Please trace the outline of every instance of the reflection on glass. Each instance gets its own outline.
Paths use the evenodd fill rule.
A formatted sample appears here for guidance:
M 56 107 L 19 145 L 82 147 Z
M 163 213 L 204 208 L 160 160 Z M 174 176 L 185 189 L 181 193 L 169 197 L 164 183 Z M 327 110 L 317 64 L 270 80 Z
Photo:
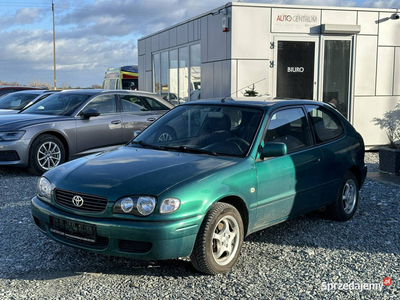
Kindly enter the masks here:
M 200 48 L 200 44 L 197 44 L 190 46 L 190 96 L 190 100 L 194 100 L 199 98 L 201 86 L 201 63 Z
M 170 53 L 169 77 L 170 82 L 169 83 L 169 96 L 168 98 L 171 103 L 175 105 L 179 104 L 178 101 L 178 51 L 176 50 L 171 50 Z
M 349 95 L 350 58 L 351 42 L 350 40 L 325 40 L 324 66 L 323 97 L 323 101 L 331 103 L 334 106 L 347 118 Z
M 154 74 L 153 83 L 154 83 L 153 90 L 154 93 L 160 93 L 160 54 L 154 54 L 153 57 L 153 76 Z
M 168 85 L 168 74 L 169 70 L 168 65 L 168 52 L 165 52 L 161 53 L 161 94 L 164 94 L 169 92 Z
M 186 100 L 188 96 L 188 84 L 189 62 L 189 52 L 188 47 L 184 47 L 179 49 L 179 93 L 178 97 L 182 100 Z

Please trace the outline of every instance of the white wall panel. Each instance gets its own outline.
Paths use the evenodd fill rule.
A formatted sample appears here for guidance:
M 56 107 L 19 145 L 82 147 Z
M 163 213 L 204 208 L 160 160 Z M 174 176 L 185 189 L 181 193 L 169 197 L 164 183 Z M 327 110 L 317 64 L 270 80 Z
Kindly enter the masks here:
M 400 20 L 395 20 L 391 19 L 392 14 L 388 13 L 379 13 L 379 21 L 380 19 L 379 28 L 379 45 L 382 46 L 400 46 Z
M 170 45 L 168 46 L 172 47 L 175 47 L 177 44 L 177 28 L 173 28 L 169 30 L 170 34 Z
M 393 91 L 393 87 L 394 65 L 394 47 L 378 47 L 378 53 L 377 76 L 377 85 L 376 94 L 383 96 L 391 96 Z
M 200 39 L 199 29 L 200 23 L 200 19 L 198 19 L 193 21 L 193 38 L 195 41 Z
M 208 20 L 206 15 L 205 17 L 201 18 L 201 62 L 203 63 L 208 61 L 208 56 L 207 52 L 208 46 L 208 29 L 207 31 L 208 25 Z
M 231 70 L 231 60 L 226 60 L 222 62 L 223 66 L 222 71 L 223 76 L 222 77 L 222 87 L 221 96 L 223 97 L 232 95 L 231 94 L 231 83 L 232 79 Z
M 139 40 L 138 43 L 138 55 L 145 55 L 146 51 L 146 44 L 145 40 Z
M 377 35 L 378 33 L 378 24 L 375 22 L 378 20 L 379 14 L 376 12 L 358 12 L 358 25 L 361 25 L 361 32 L 358 34 L 368 34 Z
M 165 31 L 161 33 L 160 32 L 159 39 L 159 48 L 161 49 L 165 49 L 170 47 L 170 31 Z
M 194 26 L 193 22 L 194 21 L 188 23 L 188 40 L 189 42 L 193 42 L 194 38 Z
M 238 98 L 242 96 L 245 92 L 244 88 L 248 86 L 251 87 L 254 82 L 255 84 L 255 89 L 259 95 L 269 94 L 269 60 L 238 60 L 238 80 L 237 89 L 242 91 L 237 93 Z
M 377 42 L 377 36 L 357 36 L 356 52 L 355 56 L 355 60 L 356 65 L 355 70 L 355 96 L 370 96 L 375 95 L 376 75 Z
M 152 67 L 152 43 L 151 38 L 147 38 L 146 40 L 146 44 L 145 67 L 145 71 L 150 71 Z
M 237 92 L 238 88 L 237 87 L 237 69 L 238 61 L 236 60 L 231 60 L 231 64 L 230 62 L 231 67 L 231 71 L 230 78 L 231 76 L 230 95 L 233 97 L 238 97 Z
M 222 32 L 222 18 L 226 15 L 221 14 L 213 16 L 208 15 L 208 32 L 207 36 L 208 40 L 207 54 L 208 58 L 208 62 L 212 61 L 223 60 L 227 58 L 227 37 L 230 36 L 230 32 Z
M 353 25 L 357 25 L 357 12 L 355 11 L 350 11 L 330 10 L 322 10 L 322 18 L 321 23 L 324 24 L 338 24 Z
M 152 92 L 152 73 L 151 71 L 147 71 L 146 74 L 146 91 Z
M 214 62 L 213 65 L 213 97 L 222 97 L 223 95 L 222 90 L 223 92 L 223 65 L 222 61 L 218 61 L 220 62 Z
M 398 103 L 399 99 L 398 97 L 354 97 L 354 126 L 358 132 L 363 136 L 364 142 L 366 146 L 370 146 L 386 144 L 388 142 L 387 138 L 386 133 L 382 130 L 378 126 L 374 124 L 373 119 L 376 117 L 382 117 L 385 112 L 394 108 L 397 103 Z
M 188 22 L 177 27 L 177 45 L 179 45 L 183 44 L 188 43 Z
M 250 7 L 234 7 L 232 10 L 231 31 L 232 39 L 232 59 L 268 59 L 270 51 L 270 18 L 271 10 L 270 8 Z
M 213 71 L 214 73 L 213 67 L 213 63 L 202 63 L 201 68 L 202 73 L 201 76 L 201 87 L 202 89 L 201 94 L 201 98 L 205 99 L 208 98 L 213 98 Z
M 157 34 L 151 37 L 152 48 L 152 52 L 157 51 L 160 49 L 159 46 L 159 34 Z
M 139 86 L 139 90 L 144 91 L 146 91 L 145 84 L 145 55 L 140 55 L 138 58 L 138 77 L 139 77 L 138 81 Z
M 395 95 L 400 96 L 400 47 L 396 47 L 398 48 L 395 48 L 395 67 L 394 84 L 393 95 Z
M 292 33 L 320 33 L 321 15 L 321 11 L 319 10 L 302 9 L 282 8 L 273 8 L 271 14 L 272 18 L 271 23 L 272 25 L 271 32 Z

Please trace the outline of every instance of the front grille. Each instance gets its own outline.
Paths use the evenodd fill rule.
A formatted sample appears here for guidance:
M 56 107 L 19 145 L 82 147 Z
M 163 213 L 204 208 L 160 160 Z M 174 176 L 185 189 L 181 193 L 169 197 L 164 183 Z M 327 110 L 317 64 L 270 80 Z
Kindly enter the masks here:
M 148 242 L 133 241 L 125 240 L 120 240 L 119 243 L 119 247 L 120 251 L 132 253 L 146 253 L 150 251 L 152 247 L 152 243 Z
M 62 206 L 79 211 L 90 212 L 103 212 L 107 206 L 108 200 L 107 198 L 94 195 L 85 194 L 76 192 L 68 191 L 60 189 L 55 189 L 55 202 Z M 80 196 L 83 200 L 83 206 L 75 206 L 72 200 L 74 196 Z
M 0 151 L 0 161 L 19 161 L 20 159 L 18 153 L 15 151 Z

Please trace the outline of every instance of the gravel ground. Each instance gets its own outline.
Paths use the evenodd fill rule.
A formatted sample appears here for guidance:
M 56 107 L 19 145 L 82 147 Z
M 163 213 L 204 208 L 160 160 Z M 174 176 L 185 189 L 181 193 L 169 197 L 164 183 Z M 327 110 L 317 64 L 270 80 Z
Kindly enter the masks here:
M 37 177 L 31 176 L 24 170 L 0 167 L 0 234 L 2 238 L 0 245 L 0 299 L 200 299 L 400 299 L 400 238 L 400 187 L 367 179 L 360 193 L 360 201 L 357 213 L 353 219 L 344 223 L 334 222 L 326 218 L 324 212 L 314 212 L 288 221 L 254 234 L 246 238 L 239 261 L 231 273 L 214 276 L 206 276 L 195 272 L 187 258 L 164 261 L 141 261 L 97 255 L 58 244 L 38 232 L 31 219 L 29 205 L 31 196 L 35 193 Z M 322 290 L 327 284 L 376 283 L 381 284 L 384 277 L 390 277 L 392 281 L 391 287 L 381 286 L 382 291 L 366 290 Z M 377 167 L 377 153 L 369 153 L 365 156 L 371 170 Z

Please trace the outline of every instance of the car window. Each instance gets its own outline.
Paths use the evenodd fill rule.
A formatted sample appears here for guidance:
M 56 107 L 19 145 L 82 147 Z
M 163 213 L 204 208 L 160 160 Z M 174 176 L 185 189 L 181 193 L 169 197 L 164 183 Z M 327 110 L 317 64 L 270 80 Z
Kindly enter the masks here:
M 122 104 L 122 108 L 124 112 L 129 112 L 146 111 L 147 109 L 145 105 L 143 99 L 142 101 L 141 97 L 130 95 L 120 95 L 121 102 Z
M 94 109 L 98 111 L 101 114 L 109 114 L 116 113 L 116 106 L 115 97 L 112 93 L 107 95 L 102 95 L 97 97 L 90 101 L 88 105 L 84 108 L 84 112 L 90 109 Z
M 152 110 L 169 110 L 169 108 L 156 100 L 148 97 L 145 97 L 145 99 L 149 106 Z
M 20 110 L 32 100 L 38 96 L 38 94 L 32 93 L 20 93 L 16 92 L 18 93 L 11 93 L 7 95 L 6 95 L 0 99 L 0 109 L 7 109 Z
M 339 137 L 343 134 L 344 130 L 340 122 L 336 116 L 332 113 L 323 107 L 311 105 L 306 106 L 309 117 L 315 133 L 316 143 L 322 143 Z
M 288 153 L 296 151 L 307 147 L 311 145 L 308 125 L 307 121 L 306 116 L 301 108 L 291 108 L 287 109 L 281 110 L 273 114 L 269 122 L 268 127 L 266 133 L 264 137 L 264 143 L 271 142 L 281 142 L 286 144 Z
M 5 95 L 9 93 L 11 93 L 15 91 L 14 89 L 4 89 L 0 90 L 0 96 Z

